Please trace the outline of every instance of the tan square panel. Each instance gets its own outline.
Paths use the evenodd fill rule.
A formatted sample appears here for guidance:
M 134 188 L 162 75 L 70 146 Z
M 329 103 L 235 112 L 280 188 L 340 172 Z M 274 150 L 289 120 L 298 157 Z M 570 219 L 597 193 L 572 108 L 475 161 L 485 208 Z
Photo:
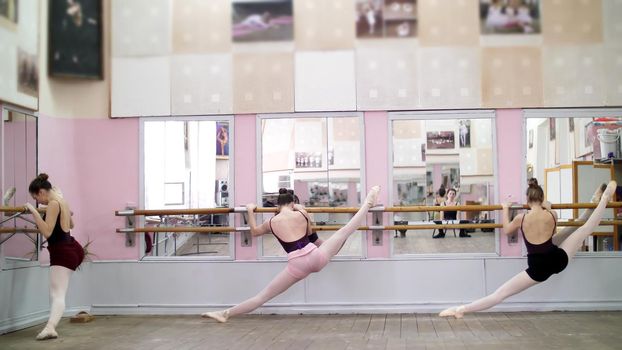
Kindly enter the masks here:
M 355 7 L 352 0 L 294 0 L 295 31 L 296 49 L 307 50 L 316 50 L 346 49 L 354 47 L 355 31 Z
M 622 1 L 618 0 L 603 0 L 604 22 L 604 29 L 605 43 L 611 45 L 622 45 Z
M 583 106 L 603 106 L 605 101 L 603 58 L 603 49 L 599 44 L 589 46 L 553 47 L 543 48 L 544 102 L 546 106 L 570 107 Z
M 424 136 L 423 132 L 425 127 L 422 120 L 393 120 L 393 139 L 418 139 Z
M 227 0 L 212 0 L 208 1 L 200 0 L 175 0 L 173 3 L 173 53 L 199 53 L 226 52 L 231 50 L 231 3 Z
M 481 75 L 480 53 L 478 48 L 420 48 L 419 53 L 419 68 L 418 72 L 421 106 L 425 108 L 476 108 L 481 106 L 481 87 L 480 83 Z
M 419 0 L 418 3 L 420 45 L 425 46 L 475 46 L 479 45 L 479 18 L 478 14 L 479 4 L 476 0 Z
M 233 109 L 235 113 L 255 113 L 294 112 L 294 70 L 292 53 L 282 52 L 284 53 L 234 53 L 234 104 Z
M 604 53 L 605 69 L 606 75 L 605 73 L 606 99 L 606 105 L 611 106 L 618 106 L 622 105 L 622 47 L 611 47 L 606 49 Z
M 540 49 L 531 47 L 519 47 L 515 48 L 482 48 L 482 103 L 484 107 L 506 108 L 511 107 L 537 107 L 542 105 L 542 74 Z
M 356 76 L 357 90 L 357 110 L 392 110 L 415 109 L 419 106 L 419 97 L 417 86 L 416 73 L 417 69 L 416 50 L 411 48 L 379 50 L 375 48 L 358 48 L 357 53 Z
M 233 110 L 232 81 L 232 54 L 213 54 L 211 55 L 176 55 L 172 57 L 171 80 L 171 93 L 172 115 L 180 115 L 223 114 L 231 114 Z
M 602 4 L 601 0 L 549 0 L 547 1 L 542 1 L 543 33 L 543 40 L 545 44 L 589 44 L 602 42 L 603 38 L 603 21 Z

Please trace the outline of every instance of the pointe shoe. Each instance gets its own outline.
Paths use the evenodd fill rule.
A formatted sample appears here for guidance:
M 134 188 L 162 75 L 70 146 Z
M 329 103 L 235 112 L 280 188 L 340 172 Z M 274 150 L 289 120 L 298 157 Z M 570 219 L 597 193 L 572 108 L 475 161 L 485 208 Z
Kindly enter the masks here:
M 55 339 L 58 338 L 58 333 L 53 329 L 51 329 L 47 327 L 46 327 L 36 336 L 36 340 L 42 341 L 41 340 Z
M 14 187 L 12 187 L 4 193 L 3 200 L 3 205 L 5 206 L 9 206 L 10 202 L 10 201 L 15 194 L 16 190 L 16 188 Z
M 368 194 L 365 202 L 370 208 L 376 205 L 380 188 L 379 186 L 373 186 L 370 190 Z
M 439 315 L 441 317 L 449 317 L 453 316 L 457 319 L 459 319 L 463 318 L 464 314 L 464 306 L 460 306 L 456 307 L 452 307 L 442 311 Z
M 228 310 L 224 310 L 222 311 L 207 312 L 202 314 L 201 313 L 201 317 L 206 318 L 211 318 L 221 323 L 226 323 L 228 319 L 229 315 L 229 311 Z
M 606 190 L 607 186 L 608 185 L 603 183 L 597 188 L 592 197 L 591 200 L 592 203 L 598 203 L 600 200 L 604 191 Z
M 602 195 L 601 201 L 603 197 L 604 199 L 605 197 L 608 202 L 612 200 L 614 194 L 615 194 L 617 186 L 617 183 L 614 181 L 610 181 L 607 186 Z

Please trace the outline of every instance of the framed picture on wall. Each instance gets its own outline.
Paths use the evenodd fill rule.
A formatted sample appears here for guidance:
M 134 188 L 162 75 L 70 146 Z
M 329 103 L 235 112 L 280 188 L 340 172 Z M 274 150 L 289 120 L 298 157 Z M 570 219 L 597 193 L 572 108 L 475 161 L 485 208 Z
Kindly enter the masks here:
M 471 121 L 469 120 L 459 120 L 459 144 L 461 148 L 470 148 L 471 146 L 471 133 L 470 135 L 471 127 Z
M 232 36 L 233 42 L 252 42 L 275 41 L 291 41 L 293 38 L 293 20 L 294 22 L 292 0 L 278 0 L 252 1 L 234 0 L 232 4 Z
M 216 122 L 216 159 L 229 159 L 229 122 Z
M 540 5 L 540 0 L 480 0 L 479 16 L 480 16 L 481 33 L 485 35 L 490 34 L 537 34 L 541 32 Z
M 530 149 L 534 148 L 533 147 L 534 130 L 530 129 L 528 133 L 528 148 Z
M 455 144 L 454 133 L 453 131 L 442 131 L 438 132 L 426 132 L 427 139 L 427 149 L 451 149 L 455 148 Z
M 385 37 L 400 38 L 415 37 L 417 33 L 417 7 L 416 0 L 356 0 L 356 18 L 355 22 L 357 38 L 380 38 Z
M 15 29 L 18 21 L 18 0 L 0 0 L 0 25 L 9 29 Z
M 17 85 L 18 91 L 34 97 L 38 97 L 39 75 L 38 64 L 38 56 L 35 54 L 31 54 L 18 47 L 18 68 L 17 70 L 18 74 Z
M 569 118 L 569 132 L 574 132 L 575 129 L 574 118 L 570 117 L 572 118 Z
M 51 0 L 49 6 L 49 35 L 48 68 L 50 76 L 96 79 L 103 79 L 102 36 L 102 11 L 101 0 L 80 1 L 76 0 Z

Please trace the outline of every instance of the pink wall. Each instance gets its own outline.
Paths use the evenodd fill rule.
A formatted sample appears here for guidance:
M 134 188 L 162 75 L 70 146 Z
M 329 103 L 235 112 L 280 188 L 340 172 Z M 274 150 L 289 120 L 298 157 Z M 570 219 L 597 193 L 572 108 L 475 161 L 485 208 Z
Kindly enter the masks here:
M 129 203 L 138 204 L 139 194 L 138 153 L 139 119 L 68 119 L 39 116 L 39 170 L 49 174 L 51 182 L 62 189 L 74 212 L 75 229 L 71 233 L 83 244 L 93 240 L 90 250 L 94 255 L 90 259 L 97 260 L 122 259 L 139 259 L 138 243 L 133 247 L 125 247 L 125 236 L 114 232 L 116 228 L 124 227 L 125 223 L 124 218 L 114 216 L 114 211 L 122 209 Z
M 249 203 L 257 203 L 256 190 L 258 185 L 256 179 L 257 168 L 256 137 L 256 115 L 236 115 L 234 122 L 234 167 L 235 165 L 234 188 L 235 196 L 234 200 L 235 206 L 244 206 Z M 251 246 L 247 247 L 242 247 L 242 235 L 239 233 L 235 233 L 235 257 L 239 260 L 252 260 L 257 258 L 257 239 L 253 237 Z M 240 215 L 236 215 L 236 226 L 242 226 Z
M 522 182 L 523 176 L 525 171 L 523 157 L 523 119 L 522 110 L 518 109 L 503 109 L 497 110 L 496 127 L 497 151 L 498 166 L 499 198 L 498 202 L 505 201 L 509 194 L 518 201 L 523 200 L 522 191 L 525 186 Z M 522 253 L 520 241 L 520 235 L 518 243 L 510 245 L 506 236 L 502 233 L 500 244 L 500 254 L 503 256 L 520 256 Z
M 367 188 L 361 190 L 361 200 L 364 200 L 368 189 L 374 185 L 381 185 L 381 190 L 379 203 L 390 206 L 388 193 L 389 185 L 389 178 L 388 173 L 389 167 L 388 146 L 390 142 L 388 132 L 388 116 L 387 112 L 364 112 L 365 132 L 365 175 Z M 367 232 L 367 256 L 370 258 L 381 258 L 388 257 L 390 253 L 389 245 L 390 241 L 388 232 L 384 232 L 382 245 L 378 246 L 373 246 L 372 232 Z M 383 216 L 384 223 L 389 223 L 389 214 Z M 368 219 L 368 223 L 372 224 L 371 215 Z

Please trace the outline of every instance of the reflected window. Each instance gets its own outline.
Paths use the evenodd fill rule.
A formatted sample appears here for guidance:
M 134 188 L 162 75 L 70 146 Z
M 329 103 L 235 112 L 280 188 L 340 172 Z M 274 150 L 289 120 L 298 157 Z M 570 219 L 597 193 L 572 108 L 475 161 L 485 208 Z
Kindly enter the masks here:
M 398 206 L 486 205 L 494 202 L 494 186 L 495 182 L 493 162 L 493 118 L 488 115 L 474 117 L 470 115 L 461 116 L 457 115 L 455 119 L 411 116 L 397 113 L 391 116 L 392 156 L 392 205 Z M 393 243 L 394 254 L 476 253 L 494 253 L 496 249 L 496 239 L 495 230 L 433 229 L 435 230 L 399 230 L 395 232 Z M 430 212 L 395 213 L 393 223 L 407 225 L 454 223 L 494 223 L 495 212 L 466 211 L 462 212 Z
M 548 113 L 544 111 L 526 111 L 526 178 L 535 177 L 543 188 L 546 200 L 554 204 L 563 203 L 586 203 L 590 201 L 596 188 L 612 179 L 620 183 L 622 179 L 622 157 L 620 137 L 622 133 L 622 112 L 581 110 L 576 112 L 570 111 L 559 111 Z M 591 236 L 586 239 L 581 250 L 593 252 L 619 251 L 622 229 L 619 225 L 603 225 L 597 227 Z M 586 209 L 556 210 L 561 222 L 579 219 Z M 618 216 L 619 210 L 611 209 L 606 211 L 603 220 L 610 220 Z M 612 117 L 602 117 L 607 113 Z M 620 191 L 616 200 L 620 200 Z
M 2 111 L 2 136 L 1 140 L 2 178 L 2 206 L 21 206 L 27 202 L 33 203 L 28 191 L 29 182 L 37 176 L 37 118 L 33 115 L 5 108 Z M 31 261 L 38 261 L 38 251 L 39 235 L 35 233 L 27 233 L 37 229 L 34 224 L 19 217 L 5 222 L 1 225 L 0 246 L 3 258 L 2 269 L 9 269 L 32 265 Z M 13 214 L 6 214 L 1 218 L 5 219 Z M 30 215 L 23 218 L 30 219 Z
M 230 179 L 230 147 L 232 143 L 230 122 L 225 120 L 143 120 L 144 142 L 143 146 L 144 162 L 144 208 L 149 209 L 176 209 L 229 207 L 233 205 L 229 200 L 231 193 L 229 187 Z M 145 235 L 145 254 L 149 256 L 231 256 L 231 233 L 150 233 Z M 224 227 L 229 226 L 230 214 L 210 214 L 208 215 L 178 215 L 145 217 L 146 226 L 191 226 Z
M 279 188 L 293 189 L 301 204 L 307 207 L 360 207 L 361 175 L 362 122 L 360 116 L 344 116 L 314 117 L 297 116 L 290 118 L 262 118 L 261 123 L 262 181 L 262 203 L 264 207 L 275 207 Z M 316 226 L 345 224 L 350 218 L 351 214 L 324 214 L 316 213 L 311 216 Z M 262 256 L 286 256 L 274 235 L 263 235 L 262 240 Z M 338 255 L 345 256 L 363 256 L 362 245 L 363 239 L 359 233 L 354 233 Z M 328 231 L 318 231 L 319 238 L 326 239 L 334 232 Z M 262 219 L 268 220 L 273 214 L 265 214 Z

